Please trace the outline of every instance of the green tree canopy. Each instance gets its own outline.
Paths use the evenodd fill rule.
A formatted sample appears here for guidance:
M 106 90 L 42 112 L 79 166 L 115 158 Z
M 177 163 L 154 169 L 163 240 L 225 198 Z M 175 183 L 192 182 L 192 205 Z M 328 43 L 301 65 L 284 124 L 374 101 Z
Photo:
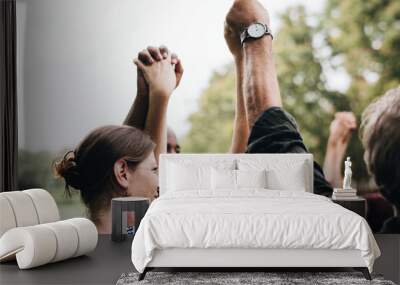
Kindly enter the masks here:
M 192 127 L 183 142 L 183 149 L 185 152 L 202 153 L 221 153 L 228 152 L 231 143 L 232 135 L 234 111 L 235 83 L 234 67 L 229 65 L 221 73 L 215 72 L 211 78 L 209 86 L 204 92 L 199 99 L 199 110 L 191 115 L 188 119 Z

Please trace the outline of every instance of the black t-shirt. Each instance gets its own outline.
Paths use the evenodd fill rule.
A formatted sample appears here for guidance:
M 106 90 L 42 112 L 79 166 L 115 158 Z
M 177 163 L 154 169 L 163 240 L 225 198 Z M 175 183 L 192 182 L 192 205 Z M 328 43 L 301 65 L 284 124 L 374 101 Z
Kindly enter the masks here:
M 252 129 L 250 134 L 246 153 L 307 153 L 309 152 L 304 144 L 295 119 L 288 113 L 279 107 L 271 107 L 264 111 L 260 117 L 257 120 Z M 321 167 L 314 160 L 314 193 L 327 196 L 331 196 L 333 190 L 330 184 L 326 181 Z

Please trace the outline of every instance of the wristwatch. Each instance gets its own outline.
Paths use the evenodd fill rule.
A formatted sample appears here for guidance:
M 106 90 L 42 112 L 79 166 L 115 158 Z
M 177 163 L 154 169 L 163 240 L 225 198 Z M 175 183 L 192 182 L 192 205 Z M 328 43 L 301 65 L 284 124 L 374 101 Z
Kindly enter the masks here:
M 262 37 L 265 35 L 270 35 L 273 40 L 273 37 L 272 32 L 270 29 L 267 25 L 262 23 L 256 22 L 247 27 L 240 35 L 241 42 L 242 46 L 245 40 L 250 39 L 257 39 Z

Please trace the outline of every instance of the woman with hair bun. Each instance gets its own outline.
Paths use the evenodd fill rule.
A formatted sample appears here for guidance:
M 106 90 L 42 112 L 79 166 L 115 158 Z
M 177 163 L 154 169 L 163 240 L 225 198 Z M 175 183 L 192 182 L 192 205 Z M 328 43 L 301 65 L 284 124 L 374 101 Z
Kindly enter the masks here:
M 74 150 L 68 151 L 64 156 L 54 164 L 56 175 L 64 179 L 67 193 L 70 194 L 70 187 L 80 190 L 82 199 L 88 209 L 89 215 L 95 224 L 100 234 L 111 234 L 111 220 L 110 207 L 112 198 L 122 196 L 133 196 L 146 197 L 152 200 L 157 196 L 158 186 L 158 162 L 159 154 L 166 152 L 167 129 L 166 124 L 166 115 L 169 98 L 173 91 L 178 85 L 183 73 L 181 62 L 175 54 L 171 54 L 165 46 L 158 47 L 150 47 L 140 52 L 134 62 L 138 66 L 137 89 L 137 95 L 130 111 L 123 125 L 102 126 L 89 133 Z

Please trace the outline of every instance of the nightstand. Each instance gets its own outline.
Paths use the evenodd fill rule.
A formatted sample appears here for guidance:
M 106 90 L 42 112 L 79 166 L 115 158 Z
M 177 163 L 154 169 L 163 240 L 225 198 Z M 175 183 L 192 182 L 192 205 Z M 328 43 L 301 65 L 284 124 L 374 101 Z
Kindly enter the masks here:
M 333 202 L 338 204 L 345 208 L 350 210 L 358 214 L 364 218 L 366 218 L 366 199 L 358 196 L 350 199 L 332 199 Z

